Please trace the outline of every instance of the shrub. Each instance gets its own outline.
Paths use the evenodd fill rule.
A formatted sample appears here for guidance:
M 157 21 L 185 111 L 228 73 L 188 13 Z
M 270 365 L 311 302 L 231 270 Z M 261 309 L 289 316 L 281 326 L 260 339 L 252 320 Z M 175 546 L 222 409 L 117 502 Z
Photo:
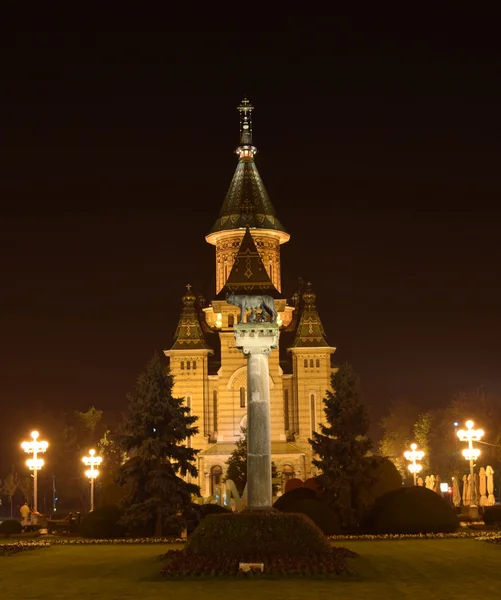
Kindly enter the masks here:
M 298 487 L 286 492 L 276 500 L 272 507 L 276 509 L 283 512 L 290 512 L 290 507 L 300 500 L 312 499 L 316 499 L 317 494 L 314 490 L 308 487 Z
M 362 529 L 368 533 L 377 534 L 401 534 L 434 533 L 447 533 L 456 531 L 459 523 L 454 508 L 436 493 L 424 487 L 415 486 L 402 488 L 384 494 L 377 499 L 372 507 L 365 516 L 362 523 Z
M 371 465 L 370 474 L 374 481 L 368 490 L 371 503 L 375 501 L 379 497 L 384 494 L 391 491 L 402 488 L 402 478 L 396 467 L 387 457 L 377 456 L 367 458 Z
M 307 516 L 320 528 L 325 535 L 334 535 L 340 532 L 341 526 L 339 517 L 332 507 L 326 503 L 313 498 L 306 498 L 297 501 L 288 506 L 284 512 L 295 513 L 299 513 Z
M 301 574 L 337 574 L 351 572 L 346 559 L 357 555 L 345 549 L 332 547 L 319 529 L 310 519 L 303 515 L 268 511 L 249 511 L 237 514 L 210 515 L 201 522 L 189 540 L 184 550 L 172 550 L 165 555 L 167 562 L 162 571 L 163 575 L 169 577 L 200 575 L 238 575 L 240 562 L 264 562 L 266 574 L 296 575 Z
M 220 552 L 238 555 L 246 554 L 254 555 L 256 550 L 265 549 L 271 552 L 286 552 L 290 554 L 302 555 L 308 552 L 325 552 L 330 546 L 320 529 L 313 524 L 311 520 L 303 515 L 286 513 L 275 511 L 245 511 L 239 514 L 211 515 L 203 520 L 193 534 L 187 544 L 186 549 L 187 553 L 193 553 L 209 555 Z
M 286 493 L 294 489 L 301 488 L 304 484 L 302 480 L 298 478 L 291 478 L 286 481 L 286 483 L 284 493 Z
M 20 521 L 13 519 L 8 519 L 0 523 L 0 533 L 8 537 L 11 535 L 16 535 L 22 533 L 22 525 Z
M 123 512 L 116 506 L 110 505 L 96 509 L 85 516 L 82 521 L 79 528 L 79 532 L 83 537 L 101 539 L 123 537 L 124 533 L 124 528 L 119 522 Z
M 497 525 L 501 525 L 501 506 L 493 506 L 485 508 L 484 511 L 483 517 L 485 525 L 490 525 L 488 526 Z
M 231 510 L 223 506 L 216 504 L 205 504 L 201 507 L 202 509 L 202 516 L 205 517 L 209 515 L 220 514 L 225 514 L 232 513 Z

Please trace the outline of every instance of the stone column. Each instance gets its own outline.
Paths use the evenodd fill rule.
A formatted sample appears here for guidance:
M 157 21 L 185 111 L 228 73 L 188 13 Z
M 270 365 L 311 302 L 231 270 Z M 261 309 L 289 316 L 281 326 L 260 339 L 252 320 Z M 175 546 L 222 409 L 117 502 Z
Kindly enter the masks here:
M 241 349 L 248 359 L 247 370 L 247 400 L 248 404 L 247 421 L 247 509 L 270 509 L 272 505 L 271 456 L 270 399 L 268 354 L 278 346 L 279 328 L 276 323 L 242 323 L 234 326 L 236 347 Z

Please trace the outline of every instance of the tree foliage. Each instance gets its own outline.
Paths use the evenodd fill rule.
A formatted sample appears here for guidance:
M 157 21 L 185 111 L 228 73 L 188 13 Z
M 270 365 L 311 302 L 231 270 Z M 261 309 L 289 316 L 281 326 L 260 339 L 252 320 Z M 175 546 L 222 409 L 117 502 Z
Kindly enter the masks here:
M 501 404 L 498 398 L 491 397 L 482 388 L 460 392 L 450 399 L 446 406 L 420 412 L 408 402 L 390 406 L 389 414 L 382 420 L 384 435 L 380 445 L 381 450 L 387 456 L 406 474 L 407 462 L 400 459 L 398 453 L 402 454 L 413 440 L 425 454 L 422 463 L 423 467 L 422 476 L 429 474 L 439 474 L 443 481 L 466 474 L 469 465 L 460 452 L 466 447 L 457 437 L 457 430 L 465 427 L 465 422 L 469 419 L 473 420 L 476 428 L 483 428 L 486 433 L 480 445 L 481 453 L 478 466 L 492 465 L 496 473 L 501 467 L 501 435 L 497 433 L 501 430 Z
M 379 450 L 382 455 L 390 459 L 404 478 L 408 476 L 407 463 L 404 457 L 404 452 L 410 449 L 410 445 L 414 440 L 414 426 L 418 417 L 419 409 L 412 403 L 404 399 L 400 399 L 390 403 L 388 414 L 381 420 L 381 424 L 383 431 L 383 437 L 379 444 Z
M 183 479 L 198 476 L 194 461 L 198 451 L 190 447 L 191 439 L 199 430 L 193 425 L 197 419 L 183 403 L 183 399 L 172 397 L 173 379 L 159 355 L 155 354 L 144 371 L 138 377 L 135 394 L 128 397 L 129 402 L 123 425 L 123 433 L 116 438 L 120 448 L 129 457 L 120 468 L 119 483 L 127 489 L 122 503 L 124 510 L 123 522 L 131 533 L 149 532 L 159 536 L 174 530 L 178 533 L 185 524 L 181 514 L 191 501 L 191 495 L 199 492 L 199 487 Z
M 230 479 L 234 481 L 237 490 L 242 496 L 247 480 L 247 428 L 241 428 L 241 436 L 237 443 L 226 464 L 228 465 L 226 475 L 226 479 Z M 277 479 L 279 475 L 275 463 L 272 461 L 271 470 L 272 479 Z M 272 483 L 272 494 L 276 495 L 281 487 L 278 483 Z
M 317 458 L 313 458 L 313 464 L 321 471 L 318 481 L 326 499 L 338 512 L 344 525 L 350 526 L 356 524 L 367 503 L 367 491 L 372 481 L 370 463 L 365 459 L 372 445 L 367 436 L 369 421 L 367 408 L 362 404 L 359 379 L 350 364 L 344 364 L 332 375 L 331 384 L 333 391 L 328 390 L 324 402 L 324 411 L 327 424 L 320 424 L 320 432 L 315 432 L 309 441 Z
M 236 443 L 235 449 L 233 451 L 227 461 L 227 467 L 226 478 L 233 481 L 238 492 L 242 496 L 247 480 L 247 432 L 246 428 L 241 428 L 241 437 Z

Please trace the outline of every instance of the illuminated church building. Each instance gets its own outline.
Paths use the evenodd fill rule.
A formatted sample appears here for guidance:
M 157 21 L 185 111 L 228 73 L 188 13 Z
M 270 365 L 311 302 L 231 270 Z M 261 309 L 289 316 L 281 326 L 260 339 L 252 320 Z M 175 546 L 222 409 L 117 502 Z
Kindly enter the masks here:
M 183 398 L 193 414 L 198 416 L 199 433 L 188 442 L 201 451 L 198 455 L 199 484 L 203 498 L 213 494 L 215 485 L 225 476 L 227 460 L 246 425 L 247 399 L 247 360 L 241 350 L 235 348 L 233 325 L 238 322 L 240 309 L 226 302 L 227 293 L 268 294 L 274 298 L 280 329 L 280 345 L 269 356 L 271 432 L 272 459 L 284 482 L 293 476 L 305 479 L 314 475 L 311 462 L 312 454 L 308 439 L 324 418 L 323 399 L 330 384 L 332 371 L 331 358 L 336 349 L 329 345 L 315 304 L 316 297 L 309 284 L 301 284 L 288 302 L 281 290 L 280 246 L 289 241 L 290 236 L 277 217 L 254 161 L 256 150 L 252 141 L 252 106 L 245 98 L 238 108 L 240 115 L 240 144 L 237 149 L 238 164 L 218 217 L 205 240 L 215 248 L 216 285 L 215 296 L 209 305 L 188 286 L 182 300 L 183 306 L 172 347 L 166 351 L 174 381 L 174 396 Z

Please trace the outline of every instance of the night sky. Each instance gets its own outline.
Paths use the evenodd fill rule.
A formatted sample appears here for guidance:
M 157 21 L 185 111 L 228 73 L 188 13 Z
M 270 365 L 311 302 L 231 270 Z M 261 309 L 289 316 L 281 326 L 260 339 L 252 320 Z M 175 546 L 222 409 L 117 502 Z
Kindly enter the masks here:
M 0 325 L 0 392 L 3 453 L 31 430 L 40 411 L 103 408 L 117 413 L 125 408 L 125 396 L 152 353 L 170 347 L 182 305 L 181 297 L 188 282 L 209 300 L 214 295 L 214 250 L 204 239 L 217 216 L 235 168 L 238 139 L 238 103 L 246 93 L 254 106 L 254 141 L 259 151 L 256 162 L 277 214 L 292 238 L 282 249 L 283 291 L 290 299 L 298 276 L 313 283 L 320 315 L 338 362 L 348 360 L 360 374 L 366 400 L 377 423 L 391 399 L 408 398 L 425 407 L 445 405 L 454 393 L 482 386 L 490 393 L 500 394 L 501 336 L 499 267 L 500 55 L 489 32 L 435 28 L 376 26 L 348 17 L 336 20 L 322 36 L 311 29 L 300 32 L 287 22 L 273 32 L 225 32 L 29 33 L 13 32 L 5 38 L 0 95 L 1 120 Z

